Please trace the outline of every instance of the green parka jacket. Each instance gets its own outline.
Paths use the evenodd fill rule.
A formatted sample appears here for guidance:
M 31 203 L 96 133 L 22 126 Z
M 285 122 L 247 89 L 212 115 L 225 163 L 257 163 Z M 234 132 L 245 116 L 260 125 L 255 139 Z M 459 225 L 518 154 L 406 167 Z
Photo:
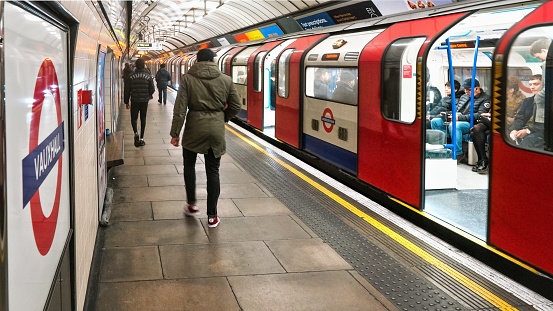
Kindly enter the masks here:
M 225 131 L 225 124 L 241 110 L 240 99 L 230 77 L 221 73 L 216 63 L 209 61 L 203 61 L 195 63 L 186 74 L 182 76 L 174 107 L 172 125 L 170 133 L 171 137 L 179 137 L 185 118 L 186 122 L 182 140 L 182 147 L 191 151 L 202 154 L 207 154 L 209 149 L 213 149 L 214 157 L 220 157 L 226 152 Z

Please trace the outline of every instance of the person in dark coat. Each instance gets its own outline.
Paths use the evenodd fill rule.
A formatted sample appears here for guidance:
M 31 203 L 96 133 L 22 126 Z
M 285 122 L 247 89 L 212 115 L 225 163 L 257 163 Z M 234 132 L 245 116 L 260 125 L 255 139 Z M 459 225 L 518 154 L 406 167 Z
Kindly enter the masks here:
M 166 104 L 167 98 L 167 87 L 168 85 L 171 81 L 171 76 L 167 70 L 166 69 L 166 63 L 161 63 L 160 68 L 156 74 L 155 78 L 156 80 L 158 91 L 158 101 L 161 105 L 161 103 Z
M 332 100 L 344 103 L 353 104 L 357 104 L 357 98 L 356 93 L 354 88 L 356 81 L 355 77 L 350 71 L 345 71 L 340 74 L 340 79 L 336 82 L 336 86 L 337 85 L 332 94 Z
M 446 96 L 441 98 L 440 103 L 430 110 L 427 113 L 426 129 L 431 129 L 431 122 L 430 122 L 432 118 L 446 116 L 447 112 L 451 112 L 452 108 L 452 98 L 451 85 L 449 81 L 445 83 L 445 90 Z M 454 93 L 457 104 L 460 98 L 464 94 L 464 90 L 460 90 L 460 83 L 456 80 L 454 80 Z
M 152 96 L 155 91 L 155 88 L 153 82 L 153 78 L 149 71 L 145 67 L 145 61 L 142 59 L 137 59 L 135 64 L 136 68 L 135 72 L 129 76 L 128 88 L 125 84 L 125 94 L 124 101 L 126 104 L 127 109 L 129 109 L 129 97 L 131 102 L 131 122 L 134 133 L 134 143 L 135 147 L 144 146 L 145 144 L 143 137 L 146 125 L 146 118 L 148 105 L 148 101 L 153 98 Z M 140 113 L 141 127 L 140 136 L 138 135 L 137 124 L 137 120 Z
M 202 49 L 197 54 L 197 61 L 182 78 L 175 103 L 171 131 L 171 145 L 179 147 L 179 136 L 184 122 L 185 127 L 182 139 L 184 174 L 187 202 L 184 211 L 187 216 L 194 216 L 199 215 L 199 210 L 196 204 L 196 184 L 195 165 L 198 153 L 203 154 L 207 178 L 207 205 L 208 227 L 213 228 L 220 224 L 220 219 L 217 215 L 217 204 L 220 192 L 219 170 L 221 157 L 226 151 L 225 132 L 225 123 L 234 117 L 241 109 L 240 99 L 230 76 L 221 73 L 213 59 L 217 55 L 209 49 Z
M 131 67 L 129 63 L 125 63 L 122 76 L 123 80 L 123 86 L 124 86 L 123 90 L 125 90 L 130 83 L 129 76 L 133 73 L 133 69 Z M 123 103 L 128 104 L 128 100 Z
M 471 89 L 471 84 L 472 80 L 470 78 L 463 81 L 463 86 L 465 94 L 461 96 L 458 103 L 456 103 L 456 114 L 454 115 L 457 121 L 455 130 L 452 123 L 449 124 L 447 133 L 443 118 L 435 118 L 431 120 L 431 125 L 432 129 L 440 130 L 451 136 L 452 131 L 456 130 L 456 143 L 455 150 L 457 157 L 457 162 L 459 163 L 465 159 L 462 148 L 462 135 L 470 133 L 470 123 Z M 480 87 L 479 81 L 475 78 L 474 91 L 474 99 L 473 120 L 476 121 L 484 113 L 489 113 L 491 106 L 491 102 L 490 98 Z
M 530 89 L 534 95 L 525 99 L 522 104 L 520 109 L 515 118 L 513 123 L 509 129 L 509 136 L 514 143 L 523 147 L 529 148 L 544 149 L 544 128 L 543 116 L 540 118 L 539 114 L 542 113 L 536 106 L 535 98 L 543 88 L 542 77 L 541 73 L 531 76 L 529 81 Z
M 322 99 L 330 99 L 330 70 L 327 68 L 318 68 L 315 70 L 314 89 L 314 97 Z

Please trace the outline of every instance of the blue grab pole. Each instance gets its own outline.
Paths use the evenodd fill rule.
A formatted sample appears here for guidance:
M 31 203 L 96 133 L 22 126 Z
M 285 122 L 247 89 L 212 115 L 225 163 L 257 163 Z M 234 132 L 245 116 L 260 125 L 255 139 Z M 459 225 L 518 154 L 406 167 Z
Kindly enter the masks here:
M 456 160 L 456 154 L 455 150 L 456 146 L 456 110 L 457 112 L 456 105 L 456 100 L 454 92 L 451 97 L 452 99 L 452 129 L 451 133 L 452 139 L 452 144 L 448 144 L 444 145 L 445 148 L 449 148 L 453 150 L 452 155 L 453 160 Z M 451 50 L 449 38 L 447 38 L 446 41 L 447 46 L 445 47 L 440 46 L 439 49 L 446 49 L 448 57 L 448 63 L 450 75 L 450 81 L 452 88 L 453 93 L 454 91 L 454 75 L 452 63 Z
M 473 117 L 474 111 L 474 93 L 475 81 L 476 67 L 478 51 L 479 43 L 479 36 L 476 37 L 475 50 L 473 64 L 472 76 L 471 83 L 471 93 L 470 114 L 470 128 L 472 128 L 474 123 Z M 472 142 L 472 137 L 471 140 Z

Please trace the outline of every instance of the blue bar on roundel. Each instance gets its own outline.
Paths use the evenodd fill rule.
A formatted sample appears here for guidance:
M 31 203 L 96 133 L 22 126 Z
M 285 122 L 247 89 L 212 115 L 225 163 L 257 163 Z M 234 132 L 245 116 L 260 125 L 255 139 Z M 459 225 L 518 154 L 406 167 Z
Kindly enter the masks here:
M 55 165 L 56 165 L 64 150 L 64 122 L 62 122 L 52 133 L 31 152 L 22 160 L 23 194 L 23 209 L 28 204 L 31 199 L 38 190 Z

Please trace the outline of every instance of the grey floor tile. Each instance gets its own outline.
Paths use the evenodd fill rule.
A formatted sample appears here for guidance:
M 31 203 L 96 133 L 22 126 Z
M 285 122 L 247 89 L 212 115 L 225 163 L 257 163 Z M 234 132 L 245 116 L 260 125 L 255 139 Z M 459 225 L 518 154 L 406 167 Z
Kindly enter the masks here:
M 132 166 L 139 165 L 144 165 L 145 163 L 144 158 L 142 157 L 126 157 L 124 160 L 124 165 Z
M 164 245 L 160 246 L 161 259 L 163 263 L 163 271 L 166 279 L 208 277 L 217 276 L 242 275 L 276 273 L 284 273 L 285 271 L 267 247 L 262 241 L 251 241 L 245 242 L 214 244 L 178 245 Z
M 387 310 L 381 304 L 346 271 L 332 271 L 328 272 L 294 273 L 248 276 L 228 276 L 229 281 L 239 303 L 243 310 L 364 310 Z
M 244 184 L 223 184 L 221 187 L 221 191 L 220 198 L 262 198 L 267 196 L 256 184 L 252 183 L 246 183 Z
M 349 263 L 348 263 L 327 244 L 318 238 L 313 239 L 304 239 L 286 240 L 266 241 L 266 243 L 273 253 L 288 272 L 304 272 L 311 271 L 340 270 L 353 269 Z
M 114 203 L 134 202 L 147 201 L 155 201 L 178 200 L 185 200 L 186 197 L 185 192 L 182 186 L 168 186 L 164 187 L 144 187 L 122 188 L 114 189 L 113 200 Z
M 175 165 L 171 164 L 163 165 L 127 166 L 123 165 L 117 168 L 120 168 L 114 172 L 114 176 L 133 175 L 131 176 L 139 175 L 137 176 L 150 175 L 154 175 L 158 174 L 165 175 L 176 174 L 177 172 Z
M 168 157 L 165 156 L 161 157 L 144 157 L 144 161 L 146 165 L 152 165 L 175 164 L 182 165 L 183 161 L 182 157 L 174 157 L 172 156 Z
M 197 219 L 191 218 L 187 218 L 183 220 L 167 220 L 145 221 L 123 222 L 114 223 L 107 228 L 106 232 L 105 247 L 126 246 L 137 246 L 152 245 L 175 244 L 200 243 L 207 243 L 209 242 L 204 229 Z
M 205 278 L 174 280 L 147 281 L 112 283 L 105 283 L 100 286 L 99 295 L 97 303 L 97 310 L 138 311 L 176 311 L 189 310 L 200 311 L 223 310 L 227 311 L 240 310 L 238 305 L 226 278 L 218 277 L 216 278 Z
M 143 175 L 143 176 L 120 175 L 115 176 L 115 174 L 111 174 L 111 176 L 108 182 L 108 186 L 114 188 L 115 193 L 118 189 L 116 188 L 135 187 L 144 187 L 148 186 L 147 176 Z M 116 169 L 117 167 L 113 168 Z
M 148 220 L 152 220 L 153 216 L 152 207 L 150 202 L 135 202 L 133 203 L 116 203 L 112 205 L 112 211 L 110 221 L 112 223 L 120 221 L 131 221 Z
M 103 252 L 102 267 L 100 277 L 100 282 L 110 282 L 129 281 L 146 280 L 163 279 L 161 263 L 157 246 L 143 246 L 141 247 L 126 247 L 106 248 Z
M 186 201 L 163 201 L 161 202 L 152 202 L 153 211 L 154 215 L 154 219 L 182 219 L 186 217 L 184 214 L 183 209 L 186 204 Z M 243 216 L 232 200 L 228 199 L 220 199 L 218 203 L 218 215 L 225 218 L 228 217 L 241 217 Z M 200 218 L 206 218 L 206 200 L 198 200 L 197 205 L 200 210 Z
M 219 243 L 233 241 L 246 241 L 294 239 L 303 239 L 311 237 L 289 216 L 259 216 L 256 217 L 221 218 L 221 223 L 217 228 L 207 230 L 210 241 Z M 207 226 L 206 221 L 202 220 L 203 224 Z
M 236 205 L 245 216 L 253 216 L 276 215 L 287 215 L 293 213 L 276 198 L 247 198 L 245 199 L 232 199 Z
M 184 190 L 184 179 L 183 175 L 179 174 L 171 174 L 169 175 L 149 175 L 147 179 L 148 186 L 152 187 L 173 186 L 179 186 L 183 187 L 183 192 Z M 199 183 L 198 179 L 197 181 L 197 185 Z
M 135 157 L 141 157 L 148 156 L 163 157 L 161 156 L 169 157 L 170 155 L 169 150 L 165 149 L 155 150 L 144 150 L 137 148 L 136 149 L 133 145 L 133 149 L 125 148 L 125 160 L 126 158 Z

